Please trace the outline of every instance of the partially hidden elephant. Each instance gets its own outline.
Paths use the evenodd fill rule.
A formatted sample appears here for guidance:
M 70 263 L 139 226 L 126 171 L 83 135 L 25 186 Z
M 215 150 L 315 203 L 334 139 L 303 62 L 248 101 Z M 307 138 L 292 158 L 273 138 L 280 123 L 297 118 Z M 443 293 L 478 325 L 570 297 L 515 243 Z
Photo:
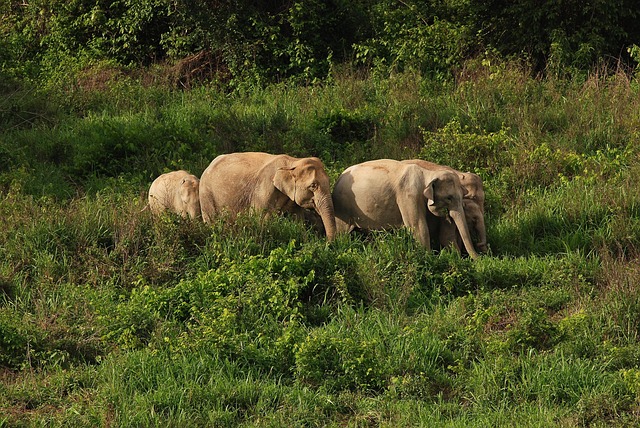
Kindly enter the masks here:
M 185 218 L 197 219 L 201 216 L 199 193 L 199 186 L 200 180 L 195 176 L 184 170 L 180 170 L 163 174 L 156 178 L 151 185 L 148 194 L 149 207 L 154 214 L 158 214 L 165 211 L 173 212 L 180 215 Z
M 428 212 L 438 217 L 450 216 L 460 232 L 461 238 L 470 257 L 475 259 L 478 255 L 471 241 L 463 209 L 463 198 L 466 192 L 457 174 L 451 171 L 424 169 L 417 165 L 389 159 L 379 159 L 351 166 L 342 173 L 336 182 L 333 193 L 337 229 L 339 233 L 351 231 L 356 228 L 367 230 L 383 229 L 404 226 L 410 229 L 418 241 L 430 251 L 431 247 L 427 215 Z
M 320 217 L 328 240 L 333 240 L 336 232 L 336 225 L 329 178 L 320 159 L 314 157 L 304 158 L 297 158 L 282 154 L 278 155 L 256 152 L 222 154 L 213 160 L 201 175 L 200 200 L 204 222 L 210 222 L 223 211 L 234 215 L 249 209 L 270 213 L 275 212 L 289 212 L 303 219 L 305 209 L 315 210 Z
M 463 201 L 463 206 L 467 223 L 473 239 L 475 237 L 476 249 L 480 252 L 487 252 L 488 249 L 486 241 L 486 228 L 484 218 L 484 212 L 480 204 L 474 200 L 465 198 Z M 456 244 L 458 248 L 462 248 L 462 241 L 459 233 L 456 229 Z
M 419 159 L 402 160 L 402 162 L 408 164 L 414 164 L 431 171 L 435 171 L 442 170 L 451 171 L 457 174 L 461 183 L 467 192 L 464 197 L 463 206 L 467 223 L 471 234 L 475 239 L 475 245 L 477 250 L 481 252 L 487 252 L 487 243 L 486 228 L 484 217 L 485 194 L 481 177 L 475 173 L 469 172 L 461 172 L 450 167 Z M 445 217 L 431 222 L 430 221 L 431 229 L 438 234 L 438 241 L 442 248 L 452 244 L 459 249 L 461 248 L 461 240 L 455 224 L 449 221 Z

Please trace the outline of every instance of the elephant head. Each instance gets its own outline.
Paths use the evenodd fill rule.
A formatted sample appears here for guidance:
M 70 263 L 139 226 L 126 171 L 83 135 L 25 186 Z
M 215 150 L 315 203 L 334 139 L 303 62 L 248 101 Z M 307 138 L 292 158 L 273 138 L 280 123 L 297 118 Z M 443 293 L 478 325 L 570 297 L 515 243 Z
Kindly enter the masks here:
M 289 165 L 277 168 L 273 181 L 274 186 L 297 205 L 303 208 L 315 210 L 321 217 L 328 240 L 333 240 L 336 232 L 336 225 L 329 178 L 320 159 L 316 158 L 302 158 L 294 161 Z
M 460 182 L 467 191 L 467 194 L 465 195 L 465 199 L 469 199 L 475 201 L 479 209 L 484 213 L 485 194 L 484 192 L 482 180 L 480 176 L 474 173 L 468 172 L 459 173 Z
M 475 200 L 467 198 L 463 199 L 463 204 L 466 220 L 472 235 L 475 237 L 477 250 L 481 252 L 486 252 L 487 250 L 486 226 L 485 226 L 483 210 L 479 203 Z
M 463 187 L 457 174 L 450 171 L 439 170 L 425 175 L 426 185 L 423 194 L 427 202 L 427 207 L 432 214 L 441 217 L 447 217 L 447 215 L 453 220 L 460 234 L 461 238 L 468 253 L 473 258 L 478 257 L 471 240 L 468 226 L 466 221 L 463 203 L 463 199 L 468 191 Z
M 182 216 L 188 216 L 193 219 L 201 217 L 201 211 L 199 195 L 199 179 L 192 176 L 187 176 L 181 180 L 179 191 L 179 195 L 182 205 Z

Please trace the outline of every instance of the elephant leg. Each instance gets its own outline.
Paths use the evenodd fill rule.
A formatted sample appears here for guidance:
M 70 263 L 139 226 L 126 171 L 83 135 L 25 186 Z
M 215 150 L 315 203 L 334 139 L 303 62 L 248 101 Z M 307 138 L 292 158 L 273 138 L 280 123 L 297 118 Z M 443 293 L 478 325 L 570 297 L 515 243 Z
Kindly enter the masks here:
M 416 226 L 411 227 L 416 238 L 429 252 L 431 249 L 430 234 L 426 220 L 420 220 Z
M 458 234 L 456 225 L 450 220 L 448 219 L 441 219 L 438 239 L 440 244 L 442 248 L 453 247 L 460 253 L 460 246 L 457 237 Z
M 353 225 L 336 216 L 335 218 L 336 224 L 336 232 L 341 234 L 342 233 L 351 233 L 355 228 Z
M 410 229 L 418 241 L 429 251 L 431 250 L 431 246 L 429 229 L 427 221 L 427 212 L 426 205 L 420 203 L 416 203 L 416 199 L 422 202 L 420 198 L 400 198 L 398 203 L 404 226 Z

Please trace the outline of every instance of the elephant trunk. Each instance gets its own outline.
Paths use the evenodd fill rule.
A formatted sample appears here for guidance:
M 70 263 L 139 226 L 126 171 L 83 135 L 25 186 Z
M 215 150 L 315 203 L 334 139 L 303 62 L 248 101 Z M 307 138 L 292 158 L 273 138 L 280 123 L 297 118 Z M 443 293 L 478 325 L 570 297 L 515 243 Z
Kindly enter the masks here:
M 465 247 L 470 257 L 475 259 L 479 256 L 473 245 L 463 210 L 450 210 L 449 213 L 450 216 L 454 221 L 459 232 Z
M 201 217 L 201 211 L 199 203 L 191 206 L 189 206 L 188 211 L 189 217 L 192 219 L 197 219 Z
M 316 199 L 315 210 L 320 216 L 322 220 L 325 231 L 328 241 L 333 241 L 335 237 L 336 233 L 336 225 L 334 208 L 331 196 L 331 194 L 324 194 Z

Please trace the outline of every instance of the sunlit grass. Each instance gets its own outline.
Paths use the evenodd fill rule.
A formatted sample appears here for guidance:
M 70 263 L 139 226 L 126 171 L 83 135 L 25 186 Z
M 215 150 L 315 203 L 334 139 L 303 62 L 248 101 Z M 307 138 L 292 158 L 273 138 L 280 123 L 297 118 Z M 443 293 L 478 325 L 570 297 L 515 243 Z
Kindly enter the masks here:
M 75 100 L 58 101 L 60 111 L 42 107 L 47 119 L 16 127 L 10 122 L 0 142 L 0 224 L 0 361 L 3 381 L 0 390 L 0 425 L 314 426 L 463 426 L 632 425 L 637 424 L 640 305 L 638 258 L 640 241 L 637 126 L 640 122 L 638 86 L 623 75 L 577 82 L 532 79 L 519 67 L 504 66 L 447 84 L 429 82 L 410 72 L 386 78 L 345 73 L 327 84 L 302 88 L 280 85 L 245 93 L 226 94 L 214 86 L 181 92 L 122 83 L 102 92 L 74 94 Z M 477 167 L 486 185 L 489 253 L 474 261 L 449 250 L 427 253 L 405 229 L 339 237 L 332 243 L 310 226 L 288 217 L 247 214 L 206 225 L 168 215 L 155 219 L 145 207 L 147 187 L 158 173 L 183 167 L 198 175 L 217 154 L 241 149 L 321 156 L 333 180 L 349 164 L 377 157 L 399 158 L 430 154 L 468 171 Z M 475 159 L 474 152 L 499 147 L 489 158 Z M 446 151 L 428 144 L 447 143 Z

